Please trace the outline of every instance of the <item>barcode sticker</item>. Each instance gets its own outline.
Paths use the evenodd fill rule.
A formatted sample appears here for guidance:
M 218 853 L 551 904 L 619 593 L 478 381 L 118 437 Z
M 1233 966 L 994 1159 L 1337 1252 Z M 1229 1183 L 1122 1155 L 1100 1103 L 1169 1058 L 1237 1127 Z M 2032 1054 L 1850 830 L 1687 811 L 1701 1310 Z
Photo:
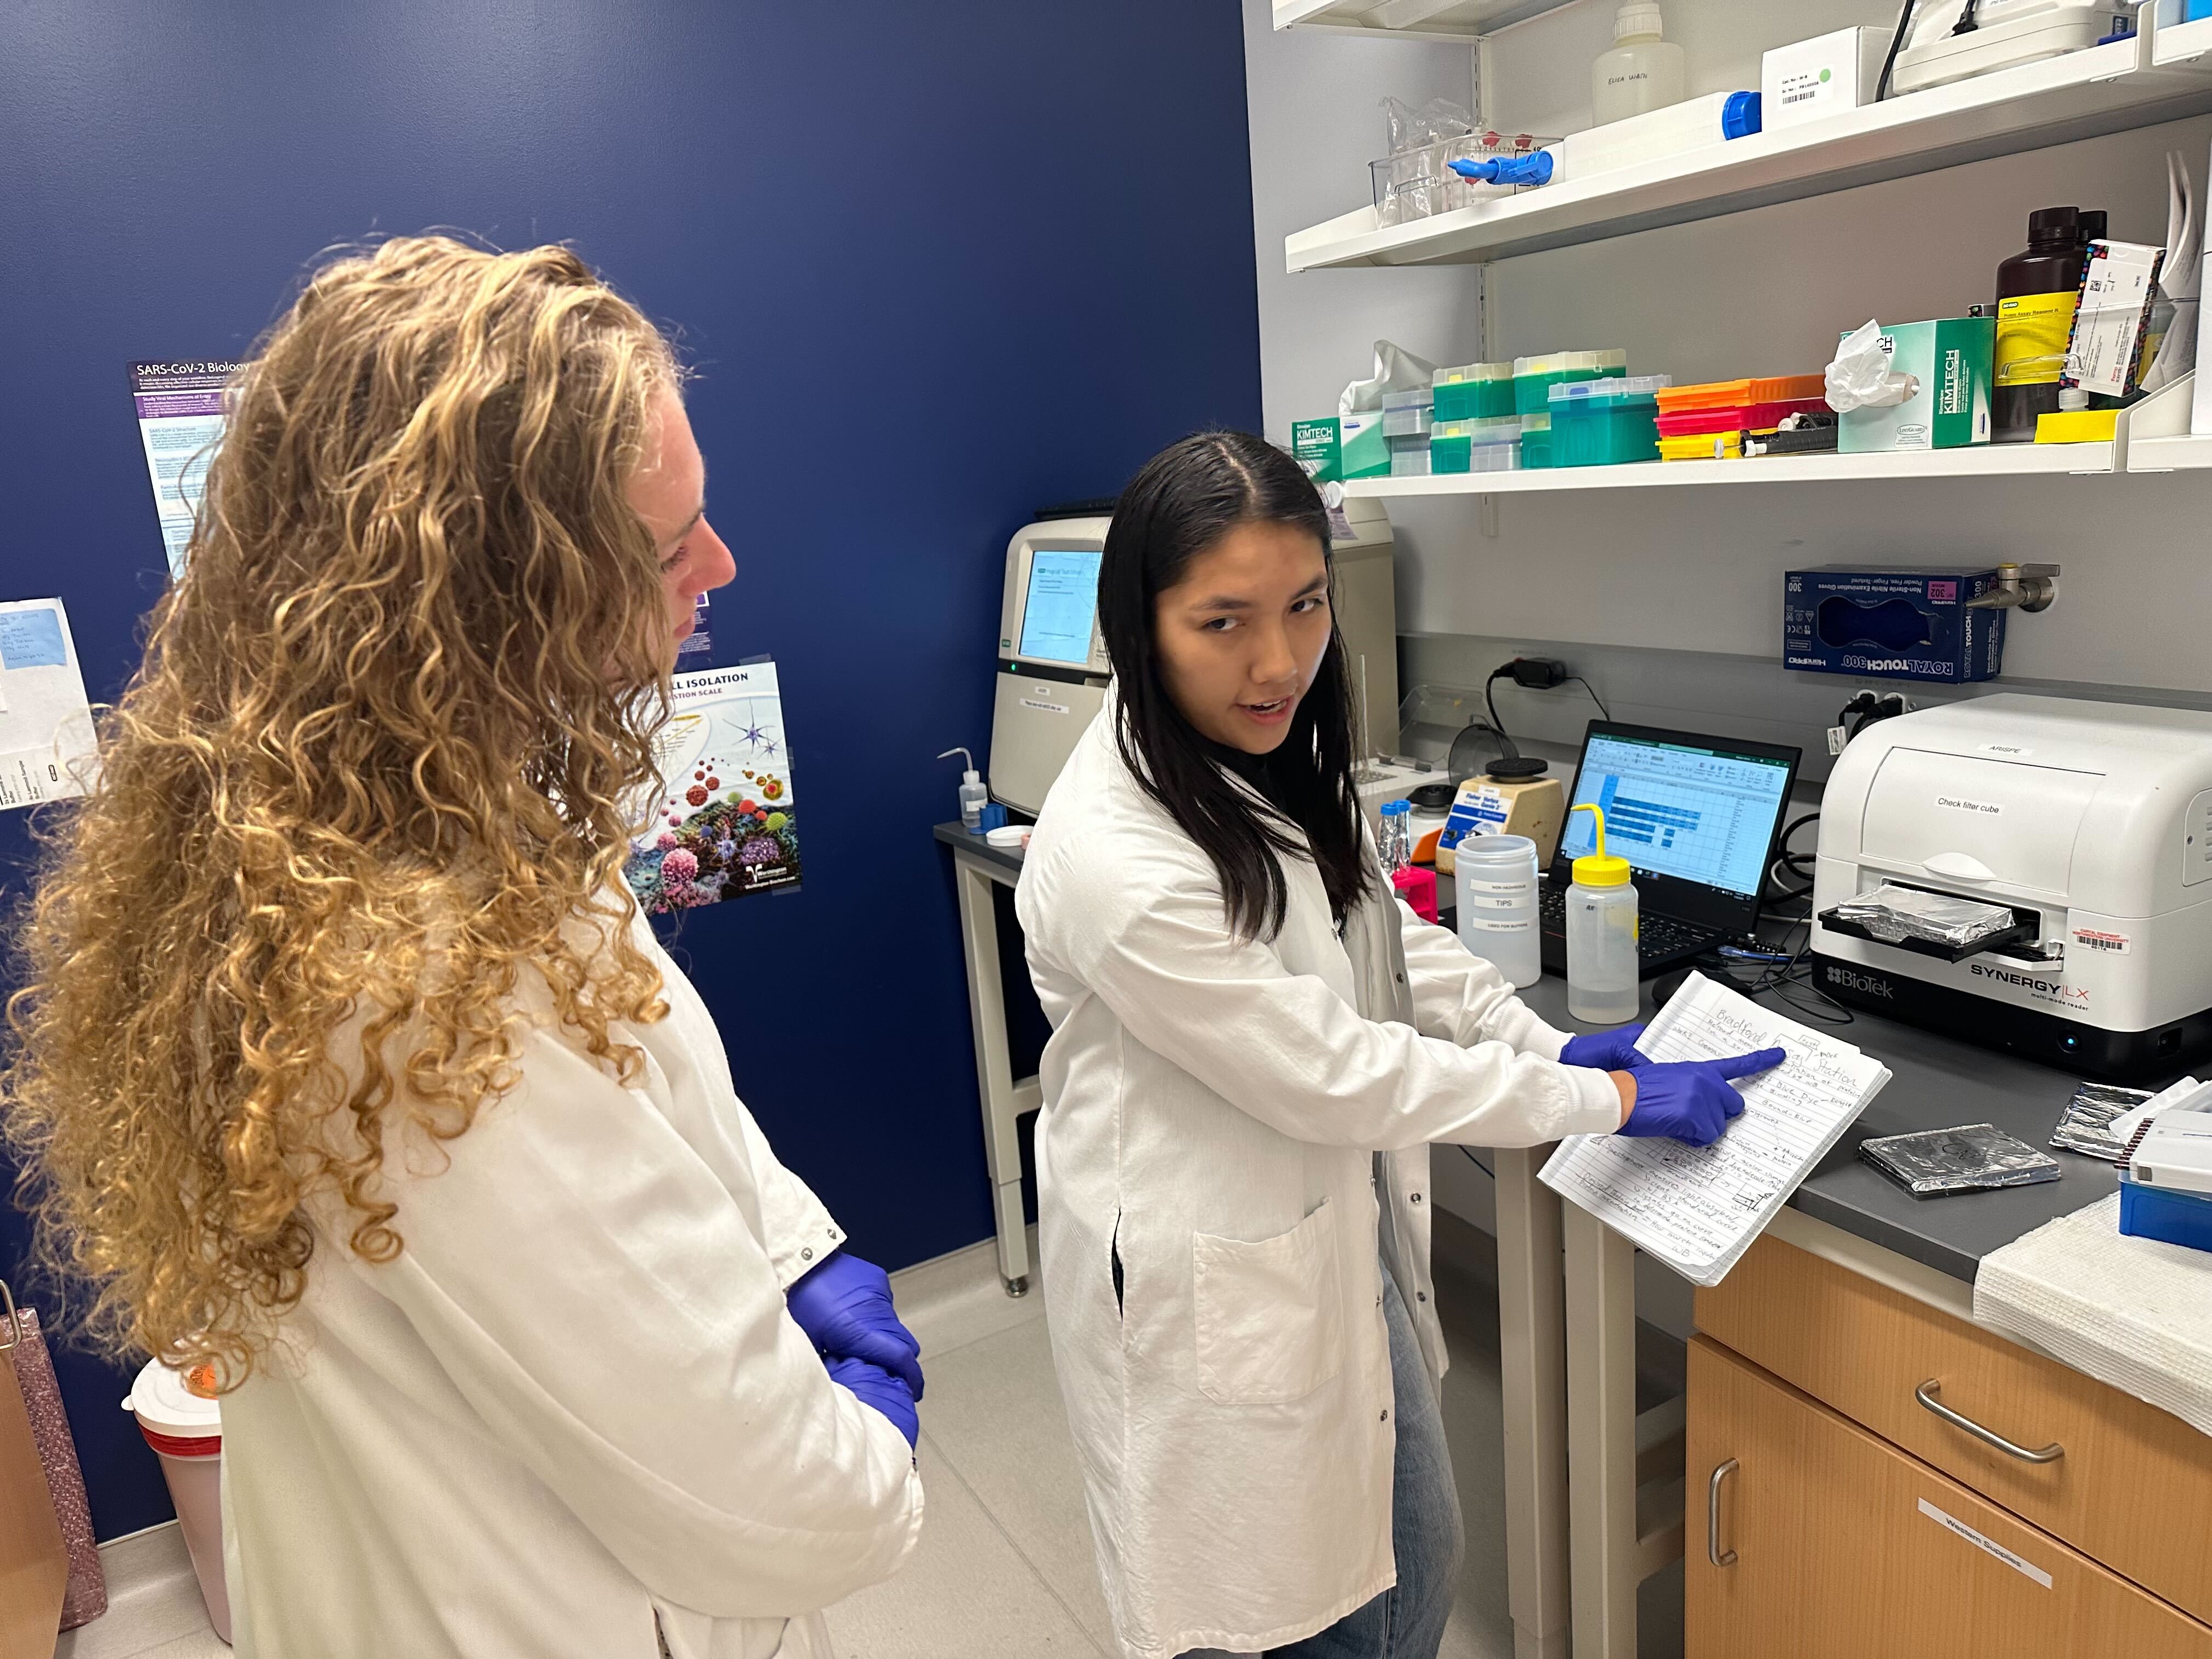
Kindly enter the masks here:
M 2132 936 L 2108 930 L 2076 927 L 2070 933 L 2073 942 L 2085 950 L 2108 954 L 2124 956 L 2132 954 Z

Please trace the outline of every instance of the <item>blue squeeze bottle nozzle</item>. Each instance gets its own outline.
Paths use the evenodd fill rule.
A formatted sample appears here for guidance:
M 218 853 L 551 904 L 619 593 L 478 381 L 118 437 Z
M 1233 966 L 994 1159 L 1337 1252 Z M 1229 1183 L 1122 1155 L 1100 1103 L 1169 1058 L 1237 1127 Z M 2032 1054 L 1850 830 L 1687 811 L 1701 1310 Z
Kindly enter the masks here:
M 1489 184 L 1540 185 L 1550 182 L 1554 172 L 1554 158 L 1550 151 L 1543 150 L 1521 155 L 1498 157 L 1484 161 L 1455 160 L 1448 164 L 1451 170 L 1471 181 Z

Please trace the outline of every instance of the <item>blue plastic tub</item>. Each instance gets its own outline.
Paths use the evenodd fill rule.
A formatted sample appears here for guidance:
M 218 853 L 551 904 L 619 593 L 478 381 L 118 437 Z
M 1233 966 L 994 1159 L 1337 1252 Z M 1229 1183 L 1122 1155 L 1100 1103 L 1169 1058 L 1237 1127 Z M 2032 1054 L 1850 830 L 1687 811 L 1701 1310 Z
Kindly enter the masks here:
M 2123 1170 L 2120 1186 L 2119 1232 L 2205 1251 L 2212 1251 L 2212 1197 L 2172 1188 L 2163 1188 L 2140 1182 Z

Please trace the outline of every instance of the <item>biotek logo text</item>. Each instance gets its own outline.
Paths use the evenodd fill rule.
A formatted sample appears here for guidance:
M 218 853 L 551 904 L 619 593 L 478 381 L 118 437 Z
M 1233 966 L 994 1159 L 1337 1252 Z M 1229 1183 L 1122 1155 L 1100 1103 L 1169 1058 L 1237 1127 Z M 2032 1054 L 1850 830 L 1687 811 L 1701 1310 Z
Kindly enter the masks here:
M 1868 994 L 1894 1000 L 1894 987 L 1888 982 L 1828 965 L 1825 969 L 1829 983 Z

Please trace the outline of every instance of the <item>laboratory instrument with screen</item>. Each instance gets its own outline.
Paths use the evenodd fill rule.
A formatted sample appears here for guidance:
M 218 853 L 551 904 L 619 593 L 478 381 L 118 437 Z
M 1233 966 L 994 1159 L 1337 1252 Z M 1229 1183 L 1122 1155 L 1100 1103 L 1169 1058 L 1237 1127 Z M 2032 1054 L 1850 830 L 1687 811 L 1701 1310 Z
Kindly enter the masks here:
M 1006 805 L 1034 817 L 1079 738 L 1103 707 L 1110 667 L 1097 623 L 1097 580 L 1110 518 L 1093 516 L 1043 519 L 1018 532 L 1007 549 L 989 769 L 991 794 Z
M 1869 727 L 1845 747 L 1824 791 L 1810 947 L 1818 987 L 1839 1001 L 2098 1077 L 2172 1073 L 2212 1052 L 2212 713 L 2003 694 L 1907 714 Z
M 991 798 L 1033 818 L 1080 736 L 1103 706 L 1112 669 L 1097 623 L 1097 586 L 1110 516 L 1053 516 L 1048 508 L 1012 538 L 1006 552 L 988 777 Z M 1340 499 L 1331 510 L 1332 602 L 1352 678 L 1363 765 L 1379 772 L 1373 757 L 1395 753 L 1400 736 L 1392 526 L 1382 502 Z M 1419 776 L 1384 779 L 1390 789 L 1362 799 L 1369 812 L 1392 792 L 1401 795 Z

